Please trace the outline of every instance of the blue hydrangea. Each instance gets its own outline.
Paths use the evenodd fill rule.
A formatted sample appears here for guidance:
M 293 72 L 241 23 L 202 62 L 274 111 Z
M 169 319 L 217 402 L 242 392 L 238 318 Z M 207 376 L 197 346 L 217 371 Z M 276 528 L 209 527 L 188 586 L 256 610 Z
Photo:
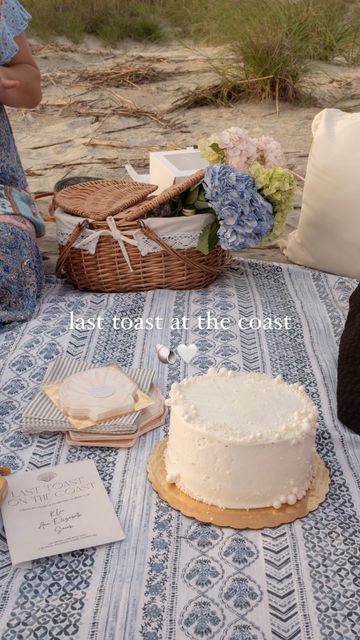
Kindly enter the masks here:
M 223 249 L 237 251 L 245 248 L 257 246 L 266 235 L 274 223 L 273 209 L 270 203 L 262 197 L 255 187 L 253 178 L 249 174 L 242 172 L 237 172 L 228 165 L 218 164 L 207 167 L 204 184 L 206 198 L 214 210 L 220 222 L 220 227 L 218 233 L 220 244 Z

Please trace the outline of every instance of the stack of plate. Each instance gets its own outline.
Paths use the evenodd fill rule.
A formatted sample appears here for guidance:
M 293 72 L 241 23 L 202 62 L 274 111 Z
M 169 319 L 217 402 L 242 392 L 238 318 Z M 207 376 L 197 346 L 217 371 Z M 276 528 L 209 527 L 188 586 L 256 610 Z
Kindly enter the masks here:
M 153 400 L 153 404 L 141 410 L 134 411 L 124 416 L 97 423 L 85 429 L 75 429 L 71 420 L 60 410 L 49 396 L 41 389 L 27 407 L 23 415 L 22 426 L 23 431 L 29 433 L 58 432 L 64 432 L 68 443 L 77 446 L 129 447 L 134 445 L 140 435 L 163 424 L 166 416 L 166 410 L 163 397 L 160 391 L 153 383 L 154 371 L 149 369 L 136 368 L 122 369 L 138 386 L 141 391 Z M 69 358 L 59 357 L 51 364 L 44 379 L 43 387 L 60 384 L 68 377 L 76 373 L 94 368 L 94 365 Z

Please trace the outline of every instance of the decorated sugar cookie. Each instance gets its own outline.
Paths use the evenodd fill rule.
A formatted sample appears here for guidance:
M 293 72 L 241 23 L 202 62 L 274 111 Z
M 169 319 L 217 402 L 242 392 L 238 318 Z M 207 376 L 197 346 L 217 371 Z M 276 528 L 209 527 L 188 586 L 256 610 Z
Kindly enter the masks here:
M 78 419 L 90 419 L 96 421 L 106 420 L 130 413 L 134 410 L 136 394 L 138 390 L 138 385 L 116 366 L 106 366 L 92 369 L 74 374 L 65 379 L 60 386 L 59 393 L 59 399 L 61 410 L 70 417 Z

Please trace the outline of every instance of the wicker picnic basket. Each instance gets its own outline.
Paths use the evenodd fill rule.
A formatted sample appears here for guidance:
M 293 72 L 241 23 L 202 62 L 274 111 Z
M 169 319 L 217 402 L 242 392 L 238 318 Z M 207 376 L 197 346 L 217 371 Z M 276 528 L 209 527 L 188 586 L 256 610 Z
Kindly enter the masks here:
M 200 171 L 184 181 L 167 189 L 158 196 L 144 199 L 124 209 L 123 202 L 119 204 L 119 181 L 88 182 L 65 188 L 54 196 L 54 203 L 64 211 L 85 217 L 75 228 L 64 245 L 59 245 L 59 257 L 56 270 L 57 277 L 65 275 L 78 289 L 101 292 L 131 292 L 158 289 L 194 289 L 206 287 L 231 265 L 231 255 L 218 246 L 206 256 L 194 248 L 184 249 L 175 249 L 170 246 L 151 229 L 146 226 L 143 217 L 156 207 L 177 197 L 204 177 L 204 172 Z M 122 241 L 132 237 L 133 233 L 140 230 L 150 240 L 160 245 L 161 251 L 142 255 L 135 243 L 126 242 L 126 252 Z M 98 233 L 99 237 L 94 255 L 74 245 L 79 239 L 85 228 Z M 128 182 L 129 189 L 136 201 L 134 183 Z M 121 181 L 122 198 L 124 202 L 124 185 Z M 110 225 L 112 229 L 112 235 L 108 230 Z

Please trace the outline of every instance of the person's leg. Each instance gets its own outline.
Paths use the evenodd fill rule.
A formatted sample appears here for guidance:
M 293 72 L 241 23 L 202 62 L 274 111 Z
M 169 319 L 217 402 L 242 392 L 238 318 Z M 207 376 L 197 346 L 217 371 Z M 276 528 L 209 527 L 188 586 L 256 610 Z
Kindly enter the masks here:
M 360 284 L 350 297 L 350 305 L 348 315 L 342 336 L 340 341 L 338 365 L 337 400 L 338 416 L 340 421 L 354 431 L 360 434 Z
M 0 327 L 7 323 L 26 320 L 32 316 L 35 310 L 38 298 L 41 292 L 43 277 L 43 268 L 41 255 L 35 240 L 29 232 L 15 225 L 0 221 Z

